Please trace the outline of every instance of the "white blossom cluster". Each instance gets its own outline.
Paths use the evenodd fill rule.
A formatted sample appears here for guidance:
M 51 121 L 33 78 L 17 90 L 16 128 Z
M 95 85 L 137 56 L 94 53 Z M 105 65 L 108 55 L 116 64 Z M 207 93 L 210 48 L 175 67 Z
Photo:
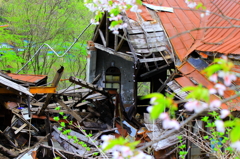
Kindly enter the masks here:
M 137 13 L 141 12 L 141 11 L 136 3 L 136 0 L 115 0 L 110 2 L 109 0 L 85 0 L 85 6 L 90 9 L 89 10 L 93 12 L 97 15 L 106 11 L 111 14 L 110 15 L 109 20 L 112 21 L 116 21 L 120 22 L 116 25 L 110 26 L 109 28 L 114 34 L 118 34 L 120 32 L 117 30 L 122 29 L 127 27 L 127 23 L 123 23 L 122 21 L 118 21 L 121 20 L 122 18 L 122 17 L 119 12 L 117 15 L 112 13 L 115 9 L 121 11 L 121 12 L 125 12 L 128 8 L 129 6 L 131 12 L 137 12 Z M 91 19 L 91 23 L 94 24 L 99 24 L 99 22 L 94 19 Z

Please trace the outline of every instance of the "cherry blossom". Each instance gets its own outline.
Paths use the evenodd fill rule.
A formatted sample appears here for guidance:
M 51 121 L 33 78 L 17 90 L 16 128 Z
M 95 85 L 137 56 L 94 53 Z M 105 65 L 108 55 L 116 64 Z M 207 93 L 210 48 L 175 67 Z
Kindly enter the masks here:
M 143 151 L 138 151 L 138 154 L 130 158 L 133 159 L 153 159 L 153 157 L 142 152 Z
M 148 106 L 147 109 L 147 110 L 150 114 L 152 112 L 153 106 Z
M 236 141 L 238 142 L 231 143 L 231 145 L 230 146 L 238 151 L 240 151 L 240 141 Z
M 224 134 L 225 130 L 224 123 L 222 120 L 216 120 L 215 122 L 216 128 L 218 132 L 223 132 Z
M 209 106 L 207 104 L 196 100 L 191 101 L 187 102 L 184 106 L 186 109 L 186 110 L 191 111 L 193 111 L 194 109 L 195 113 L 198 113 L 207 108 Z
M 177 120 L 173 119 L 167 119 L 163 120 L 163 123 L 162 124 L 164 129 L 173 129 L 178 130 L 180 127 L 180 125 Z
M 194 8 L 198 5 L 197 4 L 196 2 L 190 2 L 189 0 L 185 0 L 185 2 L 189 8 Z
M 230 114 L 230 111 L 226 109 L 222 109 L 220 112 L 221 116 L 220 114 L 220 118 L 224 119 L 225 118 Z
M 232 82 L 233 80 L 234 82 L 237 78 L 236 79 L 236 75 L 232 74 L 234 73 L 228 72 L 220 71 L 218 74 L 219 77 L 223 78 L 223 81 L 226 86 L 230 86 Z
M 111 135 L 102 135 L 101 137 L 102 138 L 100 139 L 104 141 L 102 145 L 101 145 L 103 149 L 106 148 L 109 143 L 110 140 L 115 138 L 115 136 Z
M 214 74 L 213 75 L 209 77 L 209 80 L 215 83 L 218 81 L 218 75 L 216 73 Z
M 223 96 L 224 94 L 225 89 L 226 91 L 226 87 L 223 85 L 219 83 L 214 86 L 215 88 L 216 89 L 213 88 L 209 89 L 209 93 L 212 94 L 218 93 L 219 95 Z
M 165 113 L 161 113 L 159 117 L 162 121 L 163 120 L 170 119 L 169 115 L 167 114 L 169 113 L 163 112 Z
M 219 100 L 213 100 L 210 104 L 209 106 L 211 110 L 213 110 L 220 107 L 221 105 L 221 101 Z

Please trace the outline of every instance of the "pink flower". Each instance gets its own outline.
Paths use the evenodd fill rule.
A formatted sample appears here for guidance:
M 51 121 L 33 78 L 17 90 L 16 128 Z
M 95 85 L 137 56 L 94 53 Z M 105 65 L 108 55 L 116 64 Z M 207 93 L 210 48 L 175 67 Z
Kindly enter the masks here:
M 173 119 L 174 120 L 169 119 L 165 119 L 164 121 L 163 119 L 163 128 L 166 129 L 173 129 L 177 130 L 180 128 L 180 124 L 175 120 Z
M 150 114 L 152 112 L 153 106 L 148 106 L 147 109 L 147 110 Z
M 221 105 L 221 101 L 219 100 L 214 100 L 210 103 L 209 107 L 210 105 L 210 109 L 214 110 L 215 108 L 219 108 Z
M 238 142 L 231 143 L 230 147 L 231 146 L 233 148 L 234 148 L 238 151 L 240 151 L 240 141 L 236 141 Z
M 230 114 L 230 111 L 226 109 L 223 109 L 219 112 L 221 113 L 220 118 L 224 119 L 225 118 Z
M 199 101 L 193 100 L 195 101 L 190 101 L 185 104 L 184 107 L 187 109 L 185 110 L 192 111 L 194 110 L 196 113 L 200 112 L 208 107 L 207 104 Z
M 217 92 L 217 90 L 213 88 L 211 88 L 210 90 L 209 88 L 209 93 L 212 94 L 216 94 Z
M 119 31 L 118 30 L 114 30 L 113 33 L 114 34 L 119 34 Z
M 198 3 L 194 2 L 184 1 L 187 2 L 187 6 L 190 8 L 195 8 L 197 4 Z
M 218 84 L 215 85 L 215 87 L 219 95 L 223 96 L 224 94 L 225 89 L 226 91 L 226 87 L 223 85 L 218 83 Z
M 216 128 L 218 132 L 223 132 L 224 134 L 225 131 L 224 122 L 220 120 L 216 120 L 215 122 Z
M 101 138 L 101 140 L 106 141 L 110 141 L 110 140 L 115 138 L 115 136 L 111 135 L 102 135 Z
M 224 83 L 226 86 L 230 86 L 232 82 L 233 80 L 234 82 L 237 78 L 235 77 L 237 76 L 229 72 L 220 71 L 218 74 L 218 76 L 223 78 Z
M 156 103 L 157 98 L 156 97 L 152 97 L 150 101 L 150 104 L 155 105 Z
M 131 159 L 153 159 L 153 157 L 142 152 L 143 151 L 138 151 L 138 154 L 135 156 L 131 157 Z
M 216 73 L 214 74 L 213 75 L 209 77 L 209 80 L 215 83 L 218 81 L 218 77 Z
M 132 150 L 128 147 L 126 146 L 121 146 L 120 145 L 119 150 L 121 153 L 123 157 L 126 157 L 134 155 L 133 154 Z
M 165 113 L 161 113 L 159 117 L 162 121 L 163 120 L 170 119 L 169 115 L 167 114 L 169 113 L 163 112 Z

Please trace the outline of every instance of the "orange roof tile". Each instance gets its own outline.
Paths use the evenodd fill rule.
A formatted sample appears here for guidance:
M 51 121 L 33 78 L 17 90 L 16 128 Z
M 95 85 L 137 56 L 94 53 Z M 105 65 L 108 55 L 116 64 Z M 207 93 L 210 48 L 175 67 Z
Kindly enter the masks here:
M 168 12 L 157 12 L 166 31 L 170 39 L 174 49 L 176 53 L 181 61 L 188 56 L 191 52 L 195 50 L 199 51 L 216 52 L 226 54 L 240 54 L 240 27 L 233 27 L 233 25 L 240 25 L 240 7 L 239 3 L 235 1 L 222 0 L 218 0 L 213 2 L 210 0 L 195 0 L 195 2 L 202 2 L 211 12 L 211 14 L 202 18 L 200 16 L 203 11 L 199 10 L 190 9 L 185 2 L 185 0 L 146 0 L 143 2 L 158 6 L 174 7 L 174 13 Z M 147 10 L 142 6 L 143 11 L 140 15 L 146 20 L 152 20 Z M 128 13 L 129 18 L 136 20 L 137 19 L 135 13 Z M 205 28 L 203 29 L 192 31 L 197 28 Z

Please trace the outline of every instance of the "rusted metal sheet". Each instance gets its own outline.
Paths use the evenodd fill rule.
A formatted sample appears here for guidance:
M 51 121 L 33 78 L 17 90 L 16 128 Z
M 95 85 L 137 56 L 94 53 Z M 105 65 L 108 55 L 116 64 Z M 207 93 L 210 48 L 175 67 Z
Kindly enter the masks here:
M 7 75 L 16 80 L 22 81 L 25 82 L 33 83 L 35 84 L 41 81 L 42 80 L 46 79 L 48 77 L 45 75 L 33 75 L 23 74 L 7 73 Z
M 47 93 L 45 94 L 50 93 L 56 93 L 56 87 L 29 87 L 29 91 L 33 94 L 38 94 Z

